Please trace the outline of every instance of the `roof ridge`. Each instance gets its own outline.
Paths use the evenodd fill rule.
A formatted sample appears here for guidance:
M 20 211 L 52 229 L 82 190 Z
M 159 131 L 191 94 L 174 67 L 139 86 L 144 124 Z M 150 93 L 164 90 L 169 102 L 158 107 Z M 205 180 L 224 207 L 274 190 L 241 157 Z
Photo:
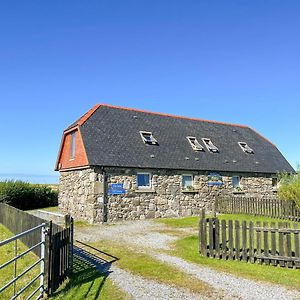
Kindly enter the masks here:
M 97 109 L 102 106 L 119 109 L 131 111 L 133 111 L 145 113 L 167 117 L 171 117 L 180 119 L 184 119 L 189 120 L 198 121 L 216 124 L 231 126 L 239 127 L 244 128 L 250 128 L 249 126 L 245 125 L 229 123 L 217 121 L 208 120 L 204 119 L 196 118 L 181 116 L 170 114 L 155 112 L 140 109 L 118 106 L 107 104 L 101 103 L 103 104 L 98 104 L 98 105 Z

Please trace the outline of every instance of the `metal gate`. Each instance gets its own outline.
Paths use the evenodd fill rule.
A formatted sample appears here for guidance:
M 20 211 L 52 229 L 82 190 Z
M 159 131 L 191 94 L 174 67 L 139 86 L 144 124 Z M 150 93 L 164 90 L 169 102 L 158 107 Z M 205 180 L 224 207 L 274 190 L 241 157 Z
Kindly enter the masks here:
M 0 247 L 1 247 L 10 243 L 14 243 L 14 257 L 6 262 L 0 266 L 0 270 L 10 265 L 10 264 L 14 264 L 14 270 L 13 279 L 6 283 L 4 286 L 0 287 L 0 299 L 1 297 L 1 293 L 7 289 L 8 287 L 13 286 L 13 296 L 12 294 L 10 300 L 17 299 L 21 295 L 31 286 L 37 281 L 39 280 L 39 284 L 37 288 L 36 287 L 26 299 L 30 299 L 35 296 L 35 299 L 39 299 L 43 297 L 45 290 L 45 285 L 44 281 L 45 273 L 45 241 L 47 232 L 46 227 L 46 223 L 42 223 L 42 224 L 25 231 L 10 238 L 0 242 Z M 35 244 L 23 252 L 18 254 L 18 245 L 17 243 L 18 239 L 25 237 L 34 232 L 35 232 L 40 231 L 40 241 Z M 34 250 L 38 249 L 40 246 L 40 254 L 38 258 L 32 265 L 28 266 L 25 270 L 18 274 L 17 273 L 17 268 L 18 260 L 22 258 L 27 254 Z M 35 276 L 21 288 L 17 291 L 16 284 L 19 279 L 30 271 L 40 264 L 40 269 L 39 274 Z

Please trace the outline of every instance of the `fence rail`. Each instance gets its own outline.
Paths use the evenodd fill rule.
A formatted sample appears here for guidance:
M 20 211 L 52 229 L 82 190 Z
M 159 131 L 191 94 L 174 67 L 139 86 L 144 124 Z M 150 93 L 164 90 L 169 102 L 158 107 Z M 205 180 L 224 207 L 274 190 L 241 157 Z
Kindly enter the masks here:
M 295 221 L 300 221 L 300 211 L 296 206 L 295 202 L 291 201 L 286 201 L 277 199 L 261 198 L 253 198 L 235 197 L 230 198 L 220 198 L 216 199 L 215 203 L 215 207 L 216 211 L 220 213 L 231 214 L 245 214 L 261 216 L 290 220 Z
M 240 222 L 236 220 L 234 221 L 219 220 L 218 218 L 201 218 L 199 224 L 199 251 L 202 255 L 219 259 L 228 260 L 236 260 L 254 263 L 262 263 L 270 265 L 294 268 L 300 269 L 300 250 L 299 237 L 300 231 L 297 223 L 281 222 L 277 223 L 259 222 L 254 223 L 253 221 L 248 222 L 244 221 Z
M 43 223 L 47 223 L 48 228 L 48 233 L 44 242 L 45 246 L 45 254 L 44 258 L 45 268 L 45 279 L 47 292 L 50 296 L 72 271 L 73 243 L 73 219 L 69 216 L 65 216 L 65 228 L 62 227 L 54 223 L 27 213 L 3 203 L 0 203 L 0 222 L 13 233 L 19 236 L 20 240 L 29 248 L 27 252 L 33 251 L 37 256 L 41 257 L 41 247 L 36 246 L 41 242 L 41 236 L 39 231 L 31 231 L 30 234 L 23 234 L 27 231 L 34 227 L 40 226 Z
M 26 289 L 33 285 L 39 278 L 40 280 L 39 286 L 25 299 L 30 299 L 34 296 L 39 292 L 39 293 L 36 299 L 40 299 L 43 295 L 45 291 L 45 283 L 44 279 L 45 271 L 45 245 L 46 227 L 46 223 L 41 224 L 5 240 L 0 242 L 0 247 L 14 242 L 14 257 L 1 265 L 0 266 L 0 271 L 13 263 L 14 265 L 14 269 L 13 278 L 8 282 L 1 287 L 0 288 L 0 294 L 6 290 L 11 286 L 13 286 L 13 295 L 10 299 L 16 299 L 24 293 Z M 40 234 L 40 239 L 38 243 L 22 253 L 18 254 L 18 250 L 17 241 L 21 238 L 31 234 L 37 232 Z M 21 273 L 17 274 L 17 264 L 19 259 L 21 259 L 32 250 L 39 248 L 40 255 L 38 259 L 24 270 Z M 16 285 L 18 280 L 23 276 L 33 269 L 40 264 L 40 270 L 39 274 L 35 276 L 20 289 L 18 291 Z

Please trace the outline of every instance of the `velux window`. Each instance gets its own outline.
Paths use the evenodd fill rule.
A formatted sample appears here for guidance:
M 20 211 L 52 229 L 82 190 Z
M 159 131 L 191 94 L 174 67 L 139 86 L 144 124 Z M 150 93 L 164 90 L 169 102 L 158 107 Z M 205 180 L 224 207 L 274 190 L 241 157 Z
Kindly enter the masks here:
M 197 151 L 201 151 L 205 150 L 203 148 L 195 137 L 188 136 L 187 138 L 193 150 Z
M 70 159 L 74 159 L 75 155 L 75 143 L 76 133 L 75 131 L 71 133 L 71 148 L 70 155 Z
M 152 132 L 140 131 L 140 134 L 144 143 L 147 144 L 157 145 L 158 143 L 157 141 L 153 136 Z
M 193 175 L 185 174 L 187 175 L 182 175 L 182 189 L 185 190 L 189 190 L 193 188 Z
M 149 173 L 137 173 L 137 187 L 140 189 L 147 189 L 151 188 L 151 174 Z
M 253 149 L 248 146 L 247 143 L 243 142 L 238 142 L 238 143 L 242 150 L 246 153 L 250 153 L 250 154 L 254 153 Z
M 209 138 L 202 138 L 202 140 L 206 147 L 209 151 L 214 153 L 218 152 L 218 147 L 215 146 Z

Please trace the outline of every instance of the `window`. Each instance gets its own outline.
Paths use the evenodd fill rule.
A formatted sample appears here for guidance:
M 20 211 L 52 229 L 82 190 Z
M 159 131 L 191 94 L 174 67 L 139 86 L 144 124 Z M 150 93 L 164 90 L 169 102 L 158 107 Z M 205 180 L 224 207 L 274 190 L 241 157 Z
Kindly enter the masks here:
M 182 175 L 182 189 L 184 190 L 188 190 L 193 189 L 193 175 Z
M 71 135 L 71 148 L 70 159 L 74 159 L 75 155 L 75 142 L 76 132 L 72 132 Z
M 277 187 L 278 185 L 278 178 L 274 177 L 273 179 L 272 177 L 272 187 Z
M 232 184 L 233 188 L 239 188 L 240 186 L 240 177 L 238 176 L 232 176 Z
M 215 146 L 209 138 L 203 138 L 202 140 L 204 143 L 206 147 L 210 152 L 214 152 L 214 153 L 218 152 L 218 148 Z
M 150 132 L 140 131 L 140 134 L 144 143 L 147 144 L 157 145 L 158 144 L 157 140 L 153 137 L 152 132 Z
M 248 146 L 247 143 L 243 142 L 238 142 L 238 143 L 242 150 L 246 153 L 250 153 L 250 154 L 254 153 L 253 149 Z
M 149 173 L 138 173 L 137 176 L 137 187 L 140 189 L 148 189 L 146 188 L 150 189 L 151 187 L 151 174 Z
M 204 149 L 200 144 L 195 137 L 188 136 L 187 138 L 189 142 L 192 147 L 193 150 L 198 151 L 203 151 Z

